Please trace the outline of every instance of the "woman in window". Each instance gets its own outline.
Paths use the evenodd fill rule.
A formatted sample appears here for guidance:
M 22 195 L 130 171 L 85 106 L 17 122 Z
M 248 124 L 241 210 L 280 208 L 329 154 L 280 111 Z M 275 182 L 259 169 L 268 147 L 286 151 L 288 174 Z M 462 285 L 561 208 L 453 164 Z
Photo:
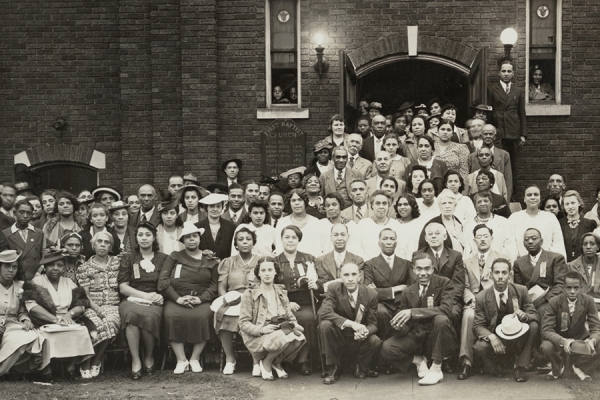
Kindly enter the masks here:
M 547 82 L 543 82 L 544 78 L 543 70 L 537 65 L 535 65 L 530 69 L 531 73 L 530 77 L 529 94 L 529 100 L 533 102 L 552 100 L 554 100 L 555 94 L 551 84 Z

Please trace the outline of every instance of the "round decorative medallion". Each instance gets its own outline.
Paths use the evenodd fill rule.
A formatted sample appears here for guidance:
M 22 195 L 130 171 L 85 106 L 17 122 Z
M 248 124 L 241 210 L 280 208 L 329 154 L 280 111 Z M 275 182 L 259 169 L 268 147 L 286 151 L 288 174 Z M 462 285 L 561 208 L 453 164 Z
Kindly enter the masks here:
M 290 19 L 290 13 L 286 10 L 280 10 L 277 16 L 279 21 L 283 23 L 285 23 L 289 21 Z
M 550 12 L 549 8 L 547 6 L 543 5 L 542 5 L 537 8 L 537 13 L 538 17 L 544 19 L 548 17 Z

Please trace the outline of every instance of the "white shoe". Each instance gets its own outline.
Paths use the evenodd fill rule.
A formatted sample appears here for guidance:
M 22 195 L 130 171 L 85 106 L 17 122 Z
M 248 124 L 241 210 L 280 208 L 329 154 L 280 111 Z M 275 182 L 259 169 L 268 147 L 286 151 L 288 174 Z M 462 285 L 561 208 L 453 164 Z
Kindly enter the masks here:
M 427 366 L 427 361 L 426 357 L 422 356 L 417 356 L 413 361 L 417 368 L 418 376 L 420 378 L 424 378 L 429 371 L 429 369 Z
M 274 370 L 278 377 L 278 378 L 282 379 L 286 379 L 289 377 L 286 371 L 282 368 L 281 364 L 275 365 L 274 363 L 272 366 L 272 370 Z
M 90 379 L 92 378 L 90 370 L 85 370 L 80 368 L 81 377 L 84 379 Z
M 424 377 L 417 382 L 419 383 L 417 384 L 426 386 L 427 385 L 434 385 L 438 383 L 443 381 L 443 374 L 441 370 L 437 371 L 437 370 L 430 369 Z
M 100 372 L 100 366 L 96 366 L 92 365 L 91 368 L 90 373 L 92 378 L 95 377 L 99 376 Z
M 187 361 L 178 361 L 176 367 L 174 371 L 174 374 L 182 374 L 187 371 L 189 370 L 190 363 L 186 360 Z
M 197 373 L 199 373 L 203 371 L 199 361 L 197 360 L 191 360 L 189 361 L 189 365 L 190 367 L 192 372 Z
M 573 370 L 575 374 L 579 377 L 579 379 L 583 381 L 587 381 L 591 380 L 591 377 L 588 375 L 582 370 L 574 365 L 573 366 Z
M 230 363 L 231 362 L 227 362 L 223 370 L 223 374 L 226 375 L 231 375 L 235 372 L 236 362 Z
M 259 364 L 253 364 L 252 375 L 254 377 L 260 377 L 262 376 L 260 366 Z

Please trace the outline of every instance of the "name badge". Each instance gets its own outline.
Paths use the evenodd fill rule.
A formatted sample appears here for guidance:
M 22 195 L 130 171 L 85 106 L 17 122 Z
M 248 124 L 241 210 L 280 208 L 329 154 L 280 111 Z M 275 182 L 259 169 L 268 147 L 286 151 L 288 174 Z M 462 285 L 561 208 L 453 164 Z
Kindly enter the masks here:
M 182 264 L 178 264 L 177 263 L 175 272 L 174 277 L 174 279 L 179 279 L 181 274 Z
M 134 263 L 133 265 L 134 279 L 140 279 L 140 267 L 138 263 Z
M 434 308 L 434 297 L 433 295 L 429 297 L 427 297 L 427 308 L 431 309 Z
M 569 327 L 569 316 L 570 318 L 569 312 L 562 312 L 561 315 L 561 331 L 567 331 Z
M 542 278 L 546 278 L 546 274 L 547 270 L 546 262 L 542 262 L 540 265 L 540 277 Z
M 514 297 L 512 299 L 513 308 L 513 312 L 515 312 L 520 309 L 518 299 Z
M 300 276 L 305 276 L 306 274 L 303 265 L 304 264 L 298 263 L 297 262 L 296 267 L 298 271 Z

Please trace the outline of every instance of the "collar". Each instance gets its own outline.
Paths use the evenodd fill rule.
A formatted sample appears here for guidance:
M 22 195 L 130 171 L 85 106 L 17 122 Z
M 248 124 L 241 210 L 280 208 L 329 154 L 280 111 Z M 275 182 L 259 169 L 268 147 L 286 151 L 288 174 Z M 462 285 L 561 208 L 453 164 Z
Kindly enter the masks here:
M 508 88 L 510 88 L 512 82 L 506 83 L 505 83 L 501 80 L 500 79 L 500 84 L 501 84 L 504 90 L 506 90 L 508 85 Z
M 89 231 L 91 235 L 92 238 L 94 235 L 94 230 L 93 226 L 94 225 L 90 226 Z M 106 225 L 101 232 L 108 232 Z
M 529 253 L 530 260 L 534 266 L 536 265 L 539 260 L 540 257 L 542 253 L 542 250 L 540 250 L 540 251 L 535 257 L 530 255 Z
M 345 259 L 347 250 L 341 251 L 343 252 L 338 252 L 334 249 L 333 251 L 334 255 L 334 259 L 337 255 L 338 258 Z
M 424 285 L 419 284 L 419 295 L 423 294 L 422 293 L 427 291 L 429 284 L 430 286 L 431 281 L 432 280 L 430 280 L 427 285 L 423 286 Z
M 368 211 L 365 208 L 367 204 L 367 203 L 364 204 L 360 206 L 354 205 L 353 205 L 355 213 L 357 209 L 360 209 L 362 213 L 362 211 Z M 364 212 L 363 214 L 363 218 L 365 216 Z
M 568 304 L 570 304 L 575 305 L 577 301 L 577 297 L 574 301 L 572 301 L 567 298 L 566 297 Z
M 237 183 L 237 178 L 233 180 L 232 180 L 228 178 L 227 177 L 228 185 L 231 185 L 233 183 Z
M 144 213 L 143 209 L 140 210 L 143 215 L 146 215 L 147 219 L 150 219 L 150 216 L 152 216 L 155 209 L 155 206 L 153 206 L 149 211 L 145 212 Z
M 16 221 L 11 227 L 11 233 L 15 233 L 19 231 L 19 228 L 17 226 Z M 35 232 L 35 229 L 33 225 L 29 224 L 28 225 L 26 229 L 28 229 Z
M 382 251 L 381 253 L 380 253 L 383 258 L 387 261 L 391 258 L 392 263 L 394 260 L 395 254 L 389 255 L 389 256 L 384 254 Z
M 508 284 L 507 287 L 503 292 L 499 292 L 493 287 L 494 292 L 497 303 L 499 303 L 499 297 L 500 293 L 503 293 L 505 298 L 505 301 L 508 301 Z
M 264 298 L 264 293 L 262 289 L 260 283 L 255 289 L 251 289 L 252 291 L 252 296 L 255 301 L 258 297 L 263 296 Z M 283 289 L 279 286 L 283 286 L 281 285 L 277 285 L 273 285 L 277 296 L 282 299 L 283 295 L 282 291 Z
M 425 163 L 419 158 L 417 159 L 418 163 L 418 165 L 425 166 L 428 170 L 431 169 L 433 162 L 435 158 L 435 155 L 432 155 L 432 158 L 426 163 Z
M 482 256 L 485 258 L 483 259 L 487 261 L 488 257 L 491 251 L 491 247 L 487 252 L 483 253 L 482 253 L 478 251 L 477 256 L 478 259 Z
M 358 291 L 358 287 L 353 293 L 349 292 L 346 288 L 349 297 L 353 298 L 354 302 L 357 303 Z
M 239 216 L 239 213 L 240 215 L 243 209 L 243 207 L 241 208 L 237 211 L 233 211 L 232 209 L 229 209 L 230 216 L 236 215 L 234 216 Z

